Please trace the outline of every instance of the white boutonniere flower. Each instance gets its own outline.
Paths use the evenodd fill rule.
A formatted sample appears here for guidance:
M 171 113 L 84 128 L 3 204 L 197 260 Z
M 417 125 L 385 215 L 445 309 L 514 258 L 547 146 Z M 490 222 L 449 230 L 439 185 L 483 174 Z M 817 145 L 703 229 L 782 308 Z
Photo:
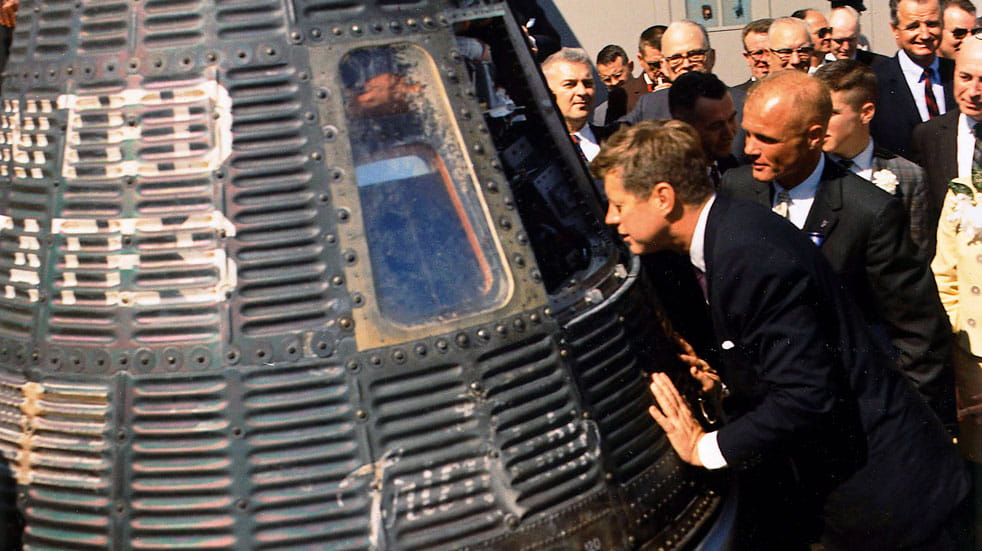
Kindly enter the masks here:
M 976 200 L 976 193 L 982 193 L 982 173 L 973 173 L 972 179 L 956 178 L 949 182 L 948 187 L 954 195 L 955 201 L 954 208 L 949 220 L 957 224 L 956 232 L 965 233 L 971 236 L 970 241 L 974 242 L 982 239 L 982 207 Z
M 883 169 L 872 173 L 872 181 L 875 185 L 888 193 L 895 195 L 897 194 L 897 186 L 899 185 L 899 181 L 896 175 L 891 171 L 887 169 Z

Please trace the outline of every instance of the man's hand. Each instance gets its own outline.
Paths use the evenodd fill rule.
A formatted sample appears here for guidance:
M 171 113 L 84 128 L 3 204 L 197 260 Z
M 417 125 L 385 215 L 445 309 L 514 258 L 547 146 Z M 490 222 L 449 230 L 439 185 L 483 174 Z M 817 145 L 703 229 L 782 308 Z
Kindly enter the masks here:
M 0 25 L 11 27 L 15 27 L 16 14 L 20 0 L 3 0 L 0 3 Z
M 698 454 L 697 446 L 699 439 L 705 434 L 700 424 L 693 415 L 689 407 L 679 393 L 667 375 L 663 373 L 653 373 L 650 389 L 658 405 L 649 407 L 649 413 L 661 427 L 666 434 L 673 447 L 682 460 L 693 465 L 703 466 Z
M 715 390 L 719 388 L 721 383 L 721 379 L 715 370 L 705 361 L 698 357 L 692 346 L 678 333 L 673 333 L 673 339 L 682 351 L 678 356 L 685 364 L 689 366 L 689 370 L 692 377 L 699 381 L 702 392 L 706 394 L 713 394 Z

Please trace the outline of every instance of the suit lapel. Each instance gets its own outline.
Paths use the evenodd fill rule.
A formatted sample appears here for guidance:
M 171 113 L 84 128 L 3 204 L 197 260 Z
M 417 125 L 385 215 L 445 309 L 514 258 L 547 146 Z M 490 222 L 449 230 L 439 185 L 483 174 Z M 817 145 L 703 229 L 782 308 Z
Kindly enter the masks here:
M 957 141 L 959 114 L 957 108 L 950 110 L 950 114 L 946 114 L 940 122 L 941 130 L 937 135 L 939 142 L 936 146 L 935 151 L 939 158 L 941 167 L 944 167 L 957 176 L 958 172 L 957 151 Z
M 835 163 L 831 159 L 827 158 L 815 198 L 802 231 L 809 233 L 818 233 L 825 239 L 830 235 L 836 225 L 843 202 L 842 191 L 842 177 L 845 169 Z
M 913 116 L 919 124 L 920 120 L 920 115 L 912 92 L 908 86 L 901 67 L 899 59 L 896 54 L 891 60 L 891 70 L 889 76 L 891 83 L 890 89 L 897 91 L 897 99 L 902 105 L 902 112 Z

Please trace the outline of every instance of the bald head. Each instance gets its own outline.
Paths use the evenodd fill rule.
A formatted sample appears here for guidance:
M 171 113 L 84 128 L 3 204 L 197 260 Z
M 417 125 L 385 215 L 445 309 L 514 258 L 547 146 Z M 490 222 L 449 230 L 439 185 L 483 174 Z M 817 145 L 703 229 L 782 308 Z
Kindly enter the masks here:
M 663 58 L 662 71 L 669 79 L 673 80 L 682 74 L 692 71 L 711 72 L 714 64 L 714 52 L 711 47 L 707 32 L 701 25 L 687 20 L 673 22 L 668 26 L 662 38 L 662 54 Z
M 852 59 L 856 52 L 861 31 L 859 20 L 859 13 L 853 8 L 849 6 L 832 9 L 829 19 L 831 30 L 830 52 L 838 59 Z
M 773 22 L 768 32 L 769 46 L 771 51 L 769 63 L 771 72 L 779 71 L 792 68 L 807 72 L 811 64 L 811 56 L 814 49 L 814 45 L 807 25 L 804 20 L 790 17 L 778 18 Z
M 970 37 L 963 42 L 955 57 L 954 95 L 960 111 L 975 121 L 982 122 L 982 41 Z
M 744 107 L 743 126 L 746 132 L 745 154 L 751 159 L 754 178 L 761 182 L 776 181 L 787 189 L 793 188 L 802 182 L 813 172 L 821 157 L 825 134 L 832 108 L 829 92 L 822 83 L 802 72 L 791 70 L 784 70 L 770 75 L 751 88 Z
M 807 23 L 814 47 L 814 52 L 811 65 L 818 66 L 824 58 L 825 54 L 828 53 L 830 41 L 829 36 L 829 24 L 824 15 L 817 10 L 811 9 L 805 10 L 803 19 Z

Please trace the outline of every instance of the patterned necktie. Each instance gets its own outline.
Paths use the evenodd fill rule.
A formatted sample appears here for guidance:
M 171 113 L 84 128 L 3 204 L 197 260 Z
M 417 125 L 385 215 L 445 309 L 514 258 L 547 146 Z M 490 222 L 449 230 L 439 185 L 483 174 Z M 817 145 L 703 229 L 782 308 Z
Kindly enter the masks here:
M 578 153 L 581 158 L 585 163 L 589 164 L 589 161 L 579 145 L 581 140 L 580 136 L 576 134 L 570 134 L 570 137 L 575 146 Z
M 974 149 L 972 170 L 973 174 L 977 171 L 982 171 L 982 122 L 979 122 L 974 125 L 973 129 L 975 137 L 975 142 Z
M 789 194 L 786 190 L 780 190 L 777 195 L 777 203 L 772 207 L 773 212 L 786 219 L 789 219 L 789 209 L 791 202 L 791 198 Z
M 933 89 L 932 80 L 933 73 L 932 69 L 929 68 L 924 70 L 923 75 L 923 79 L 925 95 L 925 101 L 930 119 L 940 115 L 936 98 L 935 97 Z

